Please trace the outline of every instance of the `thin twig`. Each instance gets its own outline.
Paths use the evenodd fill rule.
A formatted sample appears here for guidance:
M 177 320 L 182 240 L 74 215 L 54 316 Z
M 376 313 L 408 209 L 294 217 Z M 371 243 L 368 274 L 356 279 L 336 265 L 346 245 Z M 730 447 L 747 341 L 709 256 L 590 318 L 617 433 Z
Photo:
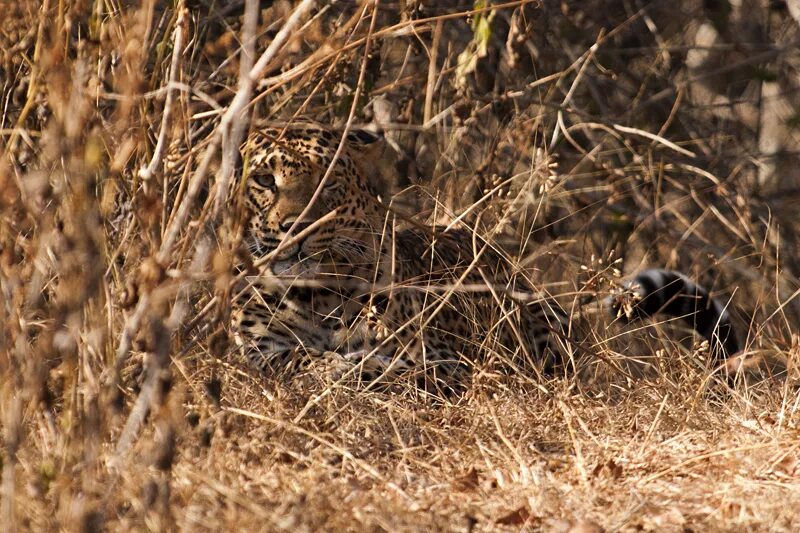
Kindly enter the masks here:
M 230 128 L 220 127 L 223 136 L 222 147 L 222 159 L 221 166 L 217 179 L 217 188 L 214 209 L 214 217 L 216 218 L 220 210 L 224 206 L 234 171 L 235 163 L 238 158 L 238 151 L 250 121 L 243 109 L 247 106 L 243 105 L 238 116 L 231 114 L 231 116 L 237 119 L 232 121 Z M 259 2 L 255 0 L 248 0 L 246 4 L 242 34 L 242 44 L 240 56 L 240 65 L 239 86 L 235 102 L 249 102 L 253 91 L 254 79 L 250 75 L 253 65 L 253 60 L 255 53 L 255 41 L 258 17 Z
M 645 137 L 661 144 L 677 152 L 690 157 L 695 158 L 697 154 L 687 149 L 683 148 L 661 136 L 636 128 L 622 126 L 614 123 L 613 128 L 621 132 L 639 135 Z
M 372 38 L 378 10 L 378 0 L 374 0 L 372 17 L 365 43 L 365 49 L 362 63 L 352 101 L 351 107 L 337 148 L 328 167 L 310 200 L 299 216 L 295 219 L 282 240 L 273 252 L 275 257 L 286 247 L 286 243 L 299 223 L 305 220 L 320 196 L 338 161 L 343 151 L 347 141 L 347 137 L 352 125 L 359 100 L 361 95 Z M 364 9 L 365 13 L 369 4 L 365 4 Z
M 179 232 L 186 226 L 190 212 L 201 190 L 223 136 L 223 132 L 230 128 L 232 121 L 238 116 L 249 101 L 249 95 L 240 90 L 229 107 L 211 138 L 200 164 L 190 180 L 184 197 L 164 234 L 160 248 L 156 258 L 158 263 L 162 265 L 169 263 Z M 248 74 L 251 81 L 260 76 L 288 39 L 292 31 L 298 24 L 302 18 L 314 5 L 314 0 L 304 0 L 295 10 L 285 24 Z M 146 294 L 143 294 L 133 314 L 126 320 L 115 355 L 115 366 L 118 372 L 126 360 L 131 348 L 133 338 L 138 330 L 148 306 Z
M 426 124 L 430 122 L 432 115 L 433 99 L 436 81 L 436 76 L 438 52 L 442 33 L 443 24 L 442 20 L 438 20 L 435 27 L 433 35 L 433 39 L 430 50 L 429 65 L 424 107 L 423 122 Z
M 200 165 L 192 177 L 186 195 L 178 208 L 178 212 L 165 232 L 158 255 L 158 261 L 162 264 L 166 263 L 171 255 L 174 244 L 180 232 L 185 226 L 192 208 L 221 142 L 223 133 L 229 129 L 233 121 L 239 117 L 244 107 L 248 105 L 250 100 L 250 95 L 245 91 L 239 90 L 221 120 L 210 141 Z M 248 75 L 251 81 L 261 77 L 302 19 L 315 4 L 315 0 L 303 0 L 298 6 L 250 71 Z M 227 186 L 223 182 L 222 187 Z
M 188 11 L 181 1 L 177 9 L 178 13 L 173 40 L 173 52 L 171 62 L 168 85 L 165 102 L 162 114 L 162 120 L 159 134 L 152 158 L 148 165 L 139 170 L 139 177 L 143 180 L 149 180 L 155 173 L 163 158 L 166 149 L 168 132 L 172 113 L 173 101 L 175 97 L 178 73 L 180 69 L 179 63 L 183 46 L 183 39 Z

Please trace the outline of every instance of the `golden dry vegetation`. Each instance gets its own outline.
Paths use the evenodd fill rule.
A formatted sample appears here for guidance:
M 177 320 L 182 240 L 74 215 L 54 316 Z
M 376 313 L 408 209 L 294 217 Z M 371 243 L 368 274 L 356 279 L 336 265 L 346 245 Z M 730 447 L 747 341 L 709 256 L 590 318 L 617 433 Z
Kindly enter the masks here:
M 800 52 L 800 4 L 793 0 L 725 2 L 387 1 L 23 0 L 0 2 L 0 409 L 2 429 L 0 524 L 20 530 L 387 530 L 695 531 L 800 529 L 800 335 Z M 331 125 L 377 126 L 386 134 L 387 148 L 375 163 L 397 208 L 426 222 L 455 220 L 488 233 L 574 314 L 584 353 L 577 375 L 548 380 L 479 366 L 464 396 L 432 399 L 409 387 L 384 393 L 327 386 L 311 375 L 284 382 L 252 374 L 229 341 L 227 300 L 242 256 L 234 159 L 239 140 L 259 121 L 286 122 L 300 116 Z M 597 308 L 621 278 L 649 265 L 686 271 L 732 305 L 745 349 L 736 384 L 730 389 L 706 360 L 703 345 L 680 327 L 650 323 L 621 327 Z

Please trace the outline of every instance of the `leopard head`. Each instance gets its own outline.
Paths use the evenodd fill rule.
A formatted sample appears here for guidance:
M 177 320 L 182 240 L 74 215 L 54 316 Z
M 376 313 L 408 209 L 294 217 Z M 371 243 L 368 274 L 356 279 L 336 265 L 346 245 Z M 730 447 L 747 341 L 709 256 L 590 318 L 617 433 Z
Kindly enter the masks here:
M 334 158 L 341 136 L 321 126 L 305 124 L 285 129 L 268 129 L 254 132 L 244 149 L 245 196 L 249 214 L 246 241 L 252 253 L 260 257 L 275 250 L 283 240 L 304 232 L 305 236 L 280 250 L 273 267 L 276 272 L 283 272 L 304 262 L 306 266 L 324 261 L 363 263 L 369 255 L 374 253 L 381 235 L 384 217 L 375 189 L 368 178 L 368 170 L 363 157 L 381 137 L 362 131 L 351 132 L 345 141 L 345 145 L 327 178 L 323 179 Z M 320 194 L 311 203 L 318 189 Z

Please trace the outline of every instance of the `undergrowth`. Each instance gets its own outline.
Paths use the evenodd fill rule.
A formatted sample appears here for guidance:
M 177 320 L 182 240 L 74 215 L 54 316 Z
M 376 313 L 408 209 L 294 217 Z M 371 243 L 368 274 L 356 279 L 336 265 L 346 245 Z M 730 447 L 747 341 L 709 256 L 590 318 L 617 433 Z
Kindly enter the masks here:
M 468 530 L 798 530 L 800 520 L 790 502 L 800 501 L 798 358 L 800 354 L 800 174 L 797 94 L 800 32 L 791 3 L 605 2 L 216 2 L 212 0 L 45 2 L 3 2 L 0 29 L 0 397 L 3 437 L 0 523 L 19 529 Z M 325 388 L 314 376 L 285 382 L 256 375 L 240 361 L 229 337 L 228 301 L 243 255 L 238 228 L 236 151 L 250 128 L 300 119 L 382 130 L 388 144 L 374 166 L 396 211 L 423 223 L 458 221 L 492 237 L 545 290 L 573 311 L 583 354 L 579 374 L 548 380 L 480 367 L 462 396 L 431 400 L 412 388 L 385 392 Z M 626 276 L 648 265 L 683 270 L 730 304 L 745 348 L 734 388 L 722 384 L 692 333 L 665 323 L 622 327 L 595 306 Z

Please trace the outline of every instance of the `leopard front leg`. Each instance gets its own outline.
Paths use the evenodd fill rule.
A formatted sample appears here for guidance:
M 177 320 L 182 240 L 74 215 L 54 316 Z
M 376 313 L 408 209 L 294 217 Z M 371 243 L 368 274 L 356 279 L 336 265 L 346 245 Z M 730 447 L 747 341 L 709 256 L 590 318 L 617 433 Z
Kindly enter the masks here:
M 416 383 L 418 388 L 436 396 L 457 396 L 463 393 L 465 386 L 472 376 L 472 365 L 455 351 L 438 349 L 427 347 L 423 360 L 416 374 Z
M 353 380 L 363 383 L 370 383 L 375 382 L 384 383 L 396 381 L 410 370 L 411 366 L 406 360 L 388 355 L 377 350 L 362 349 L 346 353 L 326 352 L 326 361 L 328 365 L 326 373 L 330 380 L 335 382 L 349 380 Z
M 419 389 L 438 396 L 456 394 L 463 390 L 463 386 L 471 373 L 471 368 L 458 354 L 432 349 L 425 350 L 424 356 L 420 356 L 421 352 L 409 350 L 398 350 L 385 346 L 379 346 L 373 350 L 363 349 L 341 354 L 332 352 L 327 355 L 326 361 L 329 365 L 326 372 L 328 378 L 335 382 L 351 380 L 361 383 L 373 383 L 385 385 L 404 381 L 415 384 Z
M 247 362 L 256 370 L 266 375 L 292 376 L 304 371 L 317 369 L 321 370 L 330 381 L 351 380 L 364 383 L 393 381 L 412 367 L 405 358 L 396 358 L 375 350 L 363 349 L 346 352 L 339 352 L 295 344 L 284 343 L 274 337 L 250 338 L 245 340 L 239 337 L 237 341 Z
M 289 376 L 294 375 L 320 360 L 326 358 L 326 352 L 319 350 L 298 345 L 283 346 L 270 343 L 247 342 L 239 345 L 245 359 L 252 368 L 265 375 L 276 375 Z

